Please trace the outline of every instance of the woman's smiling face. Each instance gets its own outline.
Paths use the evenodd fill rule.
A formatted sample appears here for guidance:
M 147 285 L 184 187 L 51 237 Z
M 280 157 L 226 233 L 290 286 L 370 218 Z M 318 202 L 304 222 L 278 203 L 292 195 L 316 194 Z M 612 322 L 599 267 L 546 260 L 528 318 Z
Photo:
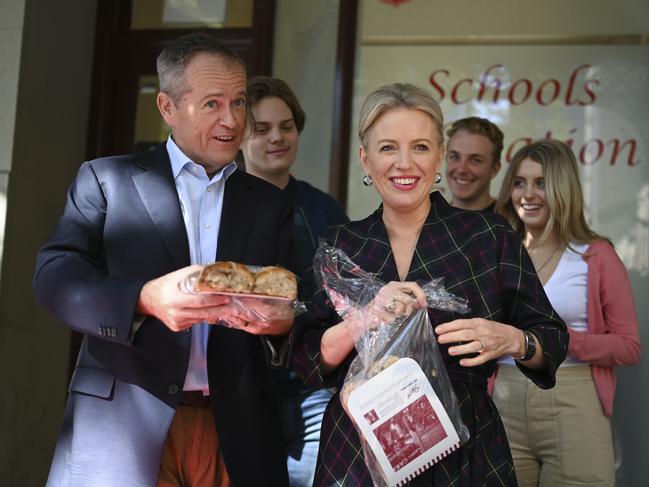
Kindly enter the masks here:
M 429 205 L 429 195 L 433 187 L 435 175 L 439 170 L 444 156 L 444 147 L 439 141 L 439 133 L 431 117 L 424 112 L 416 109 L 394 108 L 381 115 L 369 130 L 366 147 L 360 147 L 360 160 L 365 173 L 371 176 L 375 187 L 381 197 L 385 208 L 400 212 L 414 212 Z
M 522 161 L 518 167 L 513 183 L 511 201 L 514 209 L 527 229 L 543 231 L 550 217 L 550 210 L 546 201 L 545 182 L 543 170 L 543 165 L 528 158 Z

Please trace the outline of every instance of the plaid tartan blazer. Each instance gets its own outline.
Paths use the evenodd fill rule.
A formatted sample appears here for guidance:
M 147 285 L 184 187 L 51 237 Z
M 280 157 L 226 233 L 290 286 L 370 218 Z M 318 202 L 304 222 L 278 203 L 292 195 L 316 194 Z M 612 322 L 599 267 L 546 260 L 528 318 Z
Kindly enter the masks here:
M 445 287 L 454 294 L 467 299 L 471 311 L 469 316 L 429 309 L 432 326 L 460 318 L 479 317 L 512 325 L 531 332 L 537 337 L 547 361 L 547 368 L 533 371 L 518 363 L 521 371 L 542 389 L 554 386 L 556 370 L 565 357 L 568 343 L 566 326 L 549 303 L 526 250 L 505 219 L 492 213 L 462 210 L 450 206 L 437 191 L 431 194 L 431 209 L 421 231 L 406 280 L 422 284 L 443 276 Z M 517 485 L 506 436 L 497 411 L 486 391 L 486 379 L 495 371 L 496 361 L 470 368 L 459 366 L 459 358 L 448 355 L 448 346 L 439 345 L 459 402 L 463 420 L 471 435 L 467 443 L 412 481 L 410 485 L 461 486 L 467 487 Z M 358 435 L 340 403 L 339 395 L 335 394 L 328 406 L 323 421 L 314 486 L 372 486 L 372 481 L 366 467 Z M 321 336 L 327 328 L 342 320 L 330 306 L 324 289 L 316 289 L 312 276 L 305 279 L 305 296 L 313 295 L 309 313 L 298 320 L 291 335 L 289 364 L 306 382 L 315 386 L 341 387 L 355 351 L 333 373 L 323 376 L 319 361 Z M 352 222 L 331 229 L 327 237 L 327 243 L 343 250 L 354 262 L 386 283 L 399 278 L 380 208 L 364 220 Z

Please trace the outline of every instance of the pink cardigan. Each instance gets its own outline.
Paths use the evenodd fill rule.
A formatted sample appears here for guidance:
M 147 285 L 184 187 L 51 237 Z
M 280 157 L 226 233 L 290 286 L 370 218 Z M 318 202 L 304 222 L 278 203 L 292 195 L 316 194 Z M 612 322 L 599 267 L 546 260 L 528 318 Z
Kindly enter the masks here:
M 568 352 L 577 359 L 591 364 L 593 380 L 605 415 L 612 416 L 616 382 L 616 377 L 613 367 L 635 365 L 640 361 L 642 352 L 639 333 L 637 314 L 630 283 L 626 269 L 611 245 L 605 241 L 598 241 L 591 244 L 583 257 L 588 266 L 587 287 L 587 300 L 588 332 L 579 332 L 568 329 L 570 338 Z M 496 374 L 489 380 L 489 391 L 491 392 Z
M 590 245 L 584 257 L 588 266 L 588 285 L 587 298 L 588 332 L 569 331 L 570 339 L 568 352 L 577 359 L 592 364 L 592 374 L 595 385 L 604 413 L 608 416 L 612 416 L 616 383 L 616 379 L 613 367 L 635 365 L 640 361 L 642 351 L 640 341 L 637 313 L 630 283 L 626 269 L 611 245 L 605 241 L 597 241 Z

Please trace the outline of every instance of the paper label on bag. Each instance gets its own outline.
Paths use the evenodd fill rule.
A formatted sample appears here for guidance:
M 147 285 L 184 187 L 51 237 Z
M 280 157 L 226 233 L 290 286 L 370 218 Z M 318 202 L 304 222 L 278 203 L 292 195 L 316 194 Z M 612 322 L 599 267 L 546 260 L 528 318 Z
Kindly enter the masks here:
M 411 358 L 402 358 L 353 390 L 349 397 L 347 406 L 350 413 L 376 458 L 383 472 L 383 476 L 390 487 L 403 485 L 449 454 L 460 446 L 460 441 L 456 431 L 448 415 L 418 363 Z

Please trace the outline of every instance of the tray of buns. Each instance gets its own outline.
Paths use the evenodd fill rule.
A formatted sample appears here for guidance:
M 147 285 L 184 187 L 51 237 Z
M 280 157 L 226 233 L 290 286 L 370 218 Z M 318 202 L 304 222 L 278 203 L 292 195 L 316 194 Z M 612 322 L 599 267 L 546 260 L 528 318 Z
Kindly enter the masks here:
M 293 273 L 281 267 L 275 266 L 259 267 L 228 261 L 222 261 L 207 265 L 200 271 L 191 275 L 181 283 L 181 288 L 186 292 L 198 294 L 208 293 L 226 295 L 241 298 L 260 298 L 285 301 L 294 301 L 297 297 L 297 278 Z
M 224 313 L 231 313 L 246 321 L 268 321 L 291 318 L 305 311 L 305 305 L 297 300 L 298 293 L 296 276 L 291 272 L 283 268 L 274 266 L 262 267 L 252 266 L 230 261 L 222 261 L 207 265 L 201 270 L 190 275 L 179 284 L 182 291 L 192 294 L 199 294 L 222 295 L 231 297 L 231 301 L 225 306 Z
M 282 302 L 289 303 L 293 301 L 293 299 L 287 297 L 261 294 L 244 293 L 223 291 L 201 291 L 197 294 L 202 294 L 219 295 L 239 298 L 244 299 L 260 299 L 272 301 L 277 302 Z

